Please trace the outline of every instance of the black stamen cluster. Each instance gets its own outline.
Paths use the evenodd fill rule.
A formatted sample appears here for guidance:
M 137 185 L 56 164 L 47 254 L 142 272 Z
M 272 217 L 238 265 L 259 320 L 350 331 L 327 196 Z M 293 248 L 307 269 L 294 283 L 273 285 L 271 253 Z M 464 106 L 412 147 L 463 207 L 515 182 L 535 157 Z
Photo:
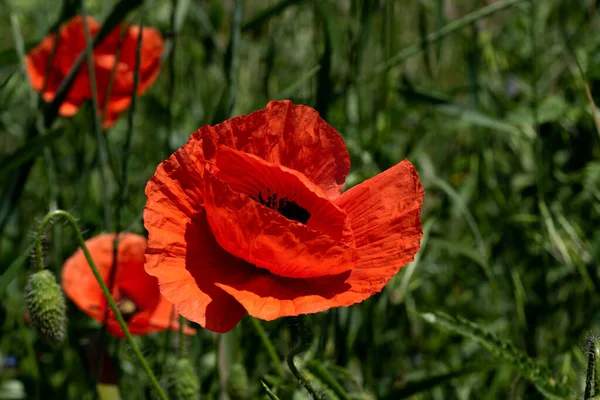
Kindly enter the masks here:
M 292 200 L 294 196 L 293 194 L 291 198 L 284 197 L 280 197 L 275 193 L 271 194 L 269 189 L 267 189 L 267 193 L 266 200 L 263 196 L 262 192 L 259 192 L 258 197 L 254 199 L 260 203 L 260 204 L 277 211 L 287 219 L 297 221 L 305 225 L 311 215 L 306 209 L 302 207 Z

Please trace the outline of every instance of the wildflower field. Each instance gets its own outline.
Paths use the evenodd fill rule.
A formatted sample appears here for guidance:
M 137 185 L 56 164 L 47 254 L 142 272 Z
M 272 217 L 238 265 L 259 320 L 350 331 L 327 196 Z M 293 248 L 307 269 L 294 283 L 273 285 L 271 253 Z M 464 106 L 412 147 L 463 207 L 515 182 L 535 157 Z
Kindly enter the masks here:
M 402 399 L 600 399 L 600 179 L 600 91 L 600 1 L 591 0 L 0 0 L 0 400 L 275 399 L 387 400 Z

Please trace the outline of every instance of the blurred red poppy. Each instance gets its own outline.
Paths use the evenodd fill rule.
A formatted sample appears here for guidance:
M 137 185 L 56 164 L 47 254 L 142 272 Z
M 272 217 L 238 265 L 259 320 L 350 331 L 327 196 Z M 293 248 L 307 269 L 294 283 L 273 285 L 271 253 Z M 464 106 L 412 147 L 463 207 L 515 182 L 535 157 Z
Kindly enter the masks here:
M 148 273 L 158 278 L 161 292 L 187 318 L 213 331 L 226 332 L 233 328 L 246 313 L 265 320 L 316 312 L 360 302 L 381 290 L 400 268 L 412 260 L 419 248 L 422 235 L 420 213 L 424 192 L 414 167 L 407 159 L 341 194 L 341 190 L 350 168 L 350 158 L 341 136 L 310 107 L 294 105 L 288 101 L 273 101 L 263 110 L 231 119 L 215 126 L 205 126 L 194 133 L 186 144 L 160 165 L 146 187 L 147 202 L 143 217 L 149 234 L 145 268 Z
M 106 129 L 114 124 L 118 116 L 130 106 L 134 82 L 134 73 L 136 65 L 136 52 L 140 27 L 119 25 L 94 49 L 93 55 L 99 110 L 103 118 L 103 125 Z M 60 28 L 58 35 L 50 34 L 28 53 L 25 59 L 26 67 L 32 87 L 42 94 L 43 99 L 48 102 L 52 101 L 60 84 L 67 75 L 76 60 L 86 47 L 82 16 L 76 16 Z M 156 79 L 160 70 L 160 59 L 163 49 L 163 40 L 159 32 L 152 28 L 143 28 L 140 67 L 140 78 L 137 92 L 138 96 L 144 93 Z M 80 69 L 75 80 L 59 110 L 61 116 L 73 116 L 85 101 L 91 99 L 89 67 L 85 63 Z M 92 38 L 99 32 L 101 26 L 88 16 L 87 21 Z
M 179 329 L 178 316 L 174 311 L 172 305 L 160 294 L 156 278 L 147 274 L 144 270 L 144 252 L 146 245 L 146 238 L 133 234 L 123 234 L 120 239 L 117 258 L 118 262 L 114 276 L 112 295 L 125 319 L 132 334 L 143 334 L 170 329 L 175 330 Z M 83 311 L 91 317 L 102 323 L 104 322 L 105 314 L 108 311 L 107 328 L 112 335 L 123 338 L 123 332 L 111 310 L 107 307 L 107 302 L 80 247 L 64 264 L 62 274 L 62 286 L 67 296 Z M 113 244 L 116 234 L 103 234 L 88 240 L 86 244 L 95 263 L 104 281 L 108 283 L 113 265 Z M 192 334 L 196 331 L 185 326 L 187 334 Z

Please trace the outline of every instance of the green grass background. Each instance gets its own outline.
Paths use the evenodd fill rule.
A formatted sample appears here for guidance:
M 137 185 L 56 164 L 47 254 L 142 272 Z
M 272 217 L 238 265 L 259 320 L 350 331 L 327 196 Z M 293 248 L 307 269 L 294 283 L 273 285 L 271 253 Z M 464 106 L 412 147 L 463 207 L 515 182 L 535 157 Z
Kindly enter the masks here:
M 26 49 L 36 44 L 61 20 L 79 12 L 79 1 L 0 0 L 0 325 L 0 399 L 20 380 L 29 399 L 94 399 L 97 394 L 84 351 L 99 329 L 70 303 L 68 345 L 55 351 L 45 346 L 24 322 L 23 287 L 32 266 L 27 253 L 37 221 L 51 208 L 71 210 L 88 238 L 107 230 L 103 198 L 109 198 L 111 231 L 119 225 L 144 235 L 141 213 L 145 203 L 144 186 L 159 162 L 181 146 L 196 128 L 264 107 L 269 100 L 285 98 L 314 107 L 343 136 L 353 160 L 347 188 L 407 158 L 416 165 L 426 192 L 422 215 L 424 233 L 421 252 L 377 295 L 358 305 L 307 317 L 313 336 L 311 348 L 296 359 L 319 389 L 330 399 L 535 399 L 543 396 L 520 367 L 471 339 L 428 323 L 420 314 L 439 311 L 469 319 L 549 368 L 552 375 L 569 387 L 568 399 L 583 395 L 587 358 L 585 343 L 600 333 L 600 136 L 585 85 L 596 100 L 600 93 L 600 17 L 597 0 L 149 0 L 120 18 L 158 28 L 167 39 L 162 71 L 155 85 L 137 102 L 132 132 L 128 128 L 126 113 L 97 141 L 89 103 L 71 119 L 60 119 L 34 136 L 38 108 L 21 68 L 17 44 L 22 41 Z M 226 381 L 230 371 L 248 376 L 246 398 L 267 398 L 261 380 L 283 400 L 308 398 L 283 363 L 291 341 L 289 320 L 260 323 L 282 363 L 275 366 L 248 316 L 234 331 L 221 337 L 203 330 L 188 343 L 189 356 L 197 369 L 204 399 L 238 398 Z M 124 400 L 151 398 L 146 378 L 125 344 L 108 340 Z M 162 333 L 136 339 L 166 388 L 171 384 L 167 372 L 176 354 L 176 336 Z M 59 273 L 63 261 L 78 248 L 72 230 L 59 223 L 50 228 L 46 248 L 48 267 Z M 87 12 L 102 22 L 118 2 L 111 0 L 86 1 Z M 123 161 L 127 159 L 128 183 L 124 201 L 120 200 Z M 17 357 L 18 366 L 8 366 L 7 355 Z M 33 160 L 31 173 L 25 178 L 21 171 Z M 121 152 L 131 132 L 131 150 Z

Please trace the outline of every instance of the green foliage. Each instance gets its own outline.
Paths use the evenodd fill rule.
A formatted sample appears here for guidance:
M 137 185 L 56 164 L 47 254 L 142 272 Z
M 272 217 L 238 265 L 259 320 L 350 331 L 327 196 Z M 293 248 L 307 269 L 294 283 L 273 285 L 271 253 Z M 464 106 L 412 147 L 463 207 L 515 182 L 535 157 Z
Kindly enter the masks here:
M 264 107 L 269 100 L 285 98 L 316 107 L 343 136 L 352 157 L 352 169 L 347 181 L 348 188 L 407 158 L 416 166 L 426 191 L 422 216 L 425 234 L 417 258 L 392 279 L 383 292 L 353 307 L 331 310 L 305 319 L 315 336 L 293 360 L 317 391 L 332 398 L 369 399 L 538 399 L 542 392 L 562 396 L 562 385 L 571 388 L 571 396 L 595 396 L 589 348 L 579 348 L 600 332 L 600 231 L 600 145 L 594 101 L 600 97 L 599 22 L 597 1 L 449 0 L 372 1 L 368 0 L 207 0 L 85 1 L 88 13 L 109 28 L 124 20 L 158 28 L 167 40 L 161 73 L 153 87 L 137 101 L 130 126 L 125 112 L 112 129 L 95 134 L 88 103 L 72 118 L 57 117 L 58 103 L 46 104 L 35 96 L 37 110 L 32 109 L 32 93 L 22 69 L 22 55 L 71 16 L 81 12 L 80 1 L 0 1 L 0 159 L 0 388 L 22 385 L 27 399 L 93 399 L 97 377 L 88 348 L 97 344 L 100 327 L 69 302 L 69 329 L 64 346 L 51 350 L 25 325 L 23 291 L 28 277 L 25 266 L 34 221 L 56 207 L 74 212 L 87 237 L 118 227 L 143 234 L 144 187 L 157 166 L 201 126 Z M 247 317 L 227 340 L 201 329 L 190 340 L 188 356 L 203 398 L 218 399 L 227 391 L 227 373 L 238 364 L 248 374 L 248 398 L 301 399 L 309 396 L 283 362 L 293 341 L 286 321 L 256 322 Z M 123 398 L 138 400 L 150 397 L 148 377 L 133 358 L 129 346 L 109 339 L 105 349 Z M 174 351 L 173 334 L 161 333 L 135 338 L 154 370 L 167 377 L 166 361 Z M 78 248 L 72 233 L 54 225 L 45 260 L 58 278 L 63 261 Z M 494 332 L 493 336 L 468 322 L 432 314 L 447 330 L 438 330 L 420 315 L 439 309 L 450 315 L 462 315 Z M 490 361 L 489 351 L 502 362 Z M 58 98 L 69 88 L 65 82 Z
M 454 318 L 441 312 L 435 313 L 427 313 L 421 315 L 424 320 L 436 326 L 464 336 L 480 344 L 496 357 L 510 364 L 524 377 L 534 383 L 540 392 L 551 398 L 566 398 L 569 394 L 569 389 L 564 386 L 564 379 L 560 378 L 555 378 L 547 367 L 535 362 L 524 353 L 518 350 L 511 342 L 501 340 L 495 335 L 483 329 L 476 324 L 461 317 Z

